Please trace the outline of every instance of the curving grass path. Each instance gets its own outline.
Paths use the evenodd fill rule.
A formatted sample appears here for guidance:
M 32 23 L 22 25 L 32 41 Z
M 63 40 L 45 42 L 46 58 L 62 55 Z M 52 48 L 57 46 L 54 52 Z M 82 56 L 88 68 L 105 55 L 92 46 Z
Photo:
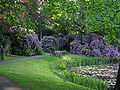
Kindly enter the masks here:
M 0 66 L 0 75 L 3 75 L 7 77 L 18 85 L 24 88 L 26 89 L 24 90 L 91 90 L 91 89 L 72 83 L 63 81 L 61 78 L 54 74 L 50 68 L 50 65 L 56 61 L 56 60 L 60 60 L 61 58 L 51 56 L 48 56 L 44 57 L 39 57 L 25 60 L 13 62 L 1 65 Z

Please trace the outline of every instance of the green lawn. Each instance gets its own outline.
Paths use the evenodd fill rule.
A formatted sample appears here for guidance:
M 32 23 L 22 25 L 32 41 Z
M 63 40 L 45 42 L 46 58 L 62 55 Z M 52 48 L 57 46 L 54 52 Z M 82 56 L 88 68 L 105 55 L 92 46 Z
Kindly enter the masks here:
M 23 56 L 11 55 L 7 55 L 9 56 L 5 56 L 5 60 L 17 59 L 18 58 L 26 57 L 27 56 Z M 0 61 L 2 61 L 1 59 Z
M 45 56 L 47 57 L 43 57 L 31 59 L 19 61 L 14 62 L 2 65 L 0 65 L 0 74 L 5 76 L 9 78 L 15 82 L 22 87 L 28 90 L 92 90 L 90 89 L 85 87 L 72 83 L 64 81 L 59 77 L 55 74 L 54 74 L 50 68 L 50 65 L 54 63 L 56 60 L 60 60 L 61 58 L 50 56 Z

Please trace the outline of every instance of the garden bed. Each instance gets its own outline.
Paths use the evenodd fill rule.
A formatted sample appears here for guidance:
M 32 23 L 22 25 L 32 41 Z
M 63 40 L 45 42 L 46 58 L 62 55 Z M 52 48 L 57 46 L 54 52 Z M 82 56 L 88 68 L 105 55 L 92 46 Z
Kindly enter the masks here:
M 85 66 L 73 67 L 69 70 L 77 73 L 79 74 L 79 75 L 91 77 L 91 76 L 105 81 L 108 83 L 108 87 L 112 86 L 113 87 L 116 83 L 116 79 L 118 71 L 119 66 L 117 65 L 119 64 L 109 64 L 105 65 L 96 65 L 98 66 L 94 65 L 90 66 Z

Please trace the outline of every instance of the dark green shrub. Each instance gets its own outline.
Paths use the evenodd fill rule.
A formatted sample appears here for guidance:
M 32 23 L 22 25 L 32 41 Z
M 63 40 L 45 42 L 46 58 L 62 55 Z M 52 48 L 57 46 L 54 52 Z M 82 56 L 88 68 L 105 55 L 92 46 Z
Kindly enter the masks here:
M 5 60 L 5 57 L 2 53 L 0 56 L 0 60 Z
M 11 48 L 11 52 L 16 55 L 23 55 L 23 50 L 20 49 L 16 47 L 15 46 L 12 50 Z
M 35 54 L 40 55 L 44 54 L 43 53 L 42 47 L 37 47 L 35 51 Z
M 19 49 L 18 47 L 14 47 L 14 49 L 12 49 L 12 52 L 16 55 L 21 55 L 28 56 L 32 56 L 33 52 L 34 51 L 30 48 L 26 49 Z
M 62 70 L 66 70 L 66 64 L 64 63 L 59 63 L 58 65 L 58 69 Z
M 27 56 L 32 56 L 33 52 L 33 50 L 29 48 L 24 50 L 23 51 L 24 55 Z
M 74 72 L 66 71 L 68 70 L 63 70 L 61 73 L 62 76 L 65 81 L 67 81 L 75 83 L 83 86 L 88 87 L 92 89 L 99 90 L 106 90 L 106 87 L 107 83 L 103 81 L 96 78 L 84 76 L 80 76 L 80 75 Z
M 10 43 L 11 43 L 8 37 L 4 37 L 3 37 L 1 42 L 0 40 L 0 51 L 1 59 L 4 60 L 5 59 L 5 55 L 9 54 L 10 50 Z

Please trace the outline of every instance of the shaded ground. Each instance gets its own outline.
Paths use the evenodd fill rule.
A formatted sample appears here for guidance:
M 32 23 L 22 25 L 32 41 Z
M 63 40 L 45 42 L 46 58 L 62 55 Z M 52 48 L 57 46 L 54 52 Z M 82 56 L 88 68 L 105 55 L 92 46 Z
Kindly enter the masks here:
M 12 82 L 8 79 L 2 76 L 0 76 L 0 90 L 25 90 L 19 87 L 14 83 Z

